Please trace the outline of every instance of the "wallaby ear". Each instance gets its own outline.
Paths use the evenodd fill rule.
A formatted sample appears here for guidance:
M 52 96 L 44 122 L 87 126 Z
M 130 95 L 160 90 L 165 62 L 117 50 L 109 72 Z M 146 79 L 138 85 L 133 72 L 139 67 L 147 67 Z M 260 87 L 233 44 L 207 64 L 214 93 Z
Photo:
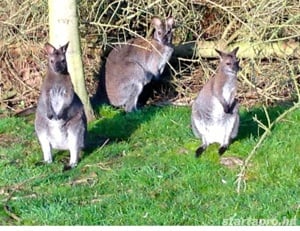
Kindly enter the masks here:
M 155 28 L 159 28 L 160 27 L 162 23 L 161 19 L 157 17 L 153 17 L 151 21 L 151 25 Z
M 221 51 L 217 49 L 215 49 L 215 50 L 218 54 L 221 59 L 224 55 L 224 52 Z
M 239 47 L 236 47 L 231 53 L 235 55 L 236 57 L 237 52 L 239 49 Z
M 69 43 L 69 40 L 65 45 L 61 46 L 60 49 L 63 53 L 66 53 Z
M 173 28 L 175 23 L 175 21 L 173 17 L 171 16 L 166 19 L 166 24 L 168 27 L 169 28 Z
M 48 54 L 52 54 L 56 49 L 54 46 L 47 42 L 45 45 L 45 50 L 47 53 Z

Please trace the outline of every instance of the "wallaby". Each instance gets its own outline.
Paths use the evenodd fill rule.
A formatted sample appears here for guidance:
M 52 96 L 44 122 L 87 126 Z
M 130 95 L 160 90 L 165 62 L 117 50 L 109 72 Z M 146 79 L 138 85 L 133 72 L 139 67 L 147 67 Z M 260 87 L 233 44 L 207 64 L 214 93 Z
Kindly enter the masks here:
M 127 43 L 114 48 L 107 57 L 105 69 L 105 82 L 108 99 L 111 104 L 118 107 L 120 106 L 124 106 L 126 112 L 136 111 L 138 98 L 142 91 L 144 86 L 151 81 L 152 78 L 158 78 L 162 73 L 173 52 L 172 39 L 172 34 L 174 23 L 173 17 L 169 17 L 164 21 L 157 17 L 154 17 L 151 22 L 154 29 L 153 37 L 149 40 L 140 38 L 136 38 L 128 41 Z
M 204 152 L 208 145 L 216 142 L 220 144 L 219 153 L 221 155 L 225 152 L 228 147 L 231 140 L 237 136 L 239 124 L 238 103 L 235 98 L 237 87 L 237 72 L 240 70 L 239 61 L 236 56 L 239 46 L 231 52 L 227 53 L 217 50 L 215 51 L 219 54 L 220 60 L 217 72 L 214 77 L 209 80 L 203 87 L 192 106 L 192 113 L 191 117 L 192 127 L 195 136 L 202 139 L 202 144 L 196 151 L 196 157 L 199 157 Z
M 69 166 L 66 166 L 66 169 L 75 167 L 77 165 L 80 152 L 84 146 L 87 127 L 87 121 L 83 105 L 79 97 L 74 91 L 70 76 L 67 68 L 66 51 L 69 43 L 57 49 L 48 42 L 44 47 L 48 55 L 48 68 L 46 76 L 41 88 L 41 91 L 37 106 L 35 122 L 35 130 L 42 148 L 45 163 L 52 163 L 52 149 L 66 150 L 70 150 L 70 157 Z

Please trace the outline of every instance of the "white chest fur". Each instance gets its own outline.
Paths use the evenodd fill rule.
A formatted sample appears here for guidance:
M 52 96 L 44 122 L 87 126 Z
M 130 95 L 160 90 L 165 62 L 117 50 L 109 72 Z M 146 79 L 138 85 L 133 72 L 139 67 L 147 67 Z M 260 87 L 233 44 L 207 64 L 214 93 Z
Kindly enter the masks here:
M 227 83 L 223 86 L 222 93 L 222 95 L 226 102 L 229 103 L 232 101 L 232 98 L 234 91 L 235 88 L 233 84 Z
M 61 111 L 63 107 L 65 101 L 66 93 L 66 89 L 62 87 L 56 86 L 57 87 L 53 87 L 50 91 L 51 104 L 53 109 L 56 114 L 59 114 Z
M 49 120 L 49 137 L 49 142 L 50 142 L 52 147 L 56 149 L 68 149 L 68 137 L 67 130 L 65 125 L 65 121 L 61 120 Z
M 227 74 L 228 81 L 226 81 L 222 89 L 222 95 L 226 102 L 230 104 L 232 103 L 233 99 L 235 96 L 236 82 L 236 75 L 234 74 Z
M 164 70 L 164 68 L 166 64 L 169 60 L 172 54 L 173 50 L 173 48 L 171 47 L 167 47 L 169 46 L 165 47 L 165 50 L 163 54 L 158 54 L 162 57 L 161 58 L 160 62 L 158 66 L 159 72 L 159 74 L 162 74 Z

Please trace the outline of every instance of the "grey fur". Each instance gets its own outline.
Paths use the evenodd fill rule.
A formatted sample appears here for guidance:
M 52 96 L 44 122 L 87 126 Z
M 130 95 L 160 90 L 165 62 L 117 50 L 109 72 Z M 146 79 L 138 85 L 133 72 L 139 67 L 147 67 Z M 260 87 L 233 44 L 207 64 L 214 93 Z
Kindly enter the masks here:
M 87 127 L 87 122 L 83 105 L 80 99 L 74 91 L 70 76 L 68 72 L 66 58 L 65 54 L 69 43 L 57 49 L 47 42 L 45 49 L 48 55 L 48 69 L 46 77 L 42 85 L 36 112 L 35 125 L 35 130 L 42 148 L 45 163 L 52 163 L 52 149 L 66 150 L 70 150 L 70 158 L 69 167 L 74 167 L 77 165 L 80 151 L 84 146 Z
M 126 112 L 130 112 L 136 109 L 138 97 L 142 91 L 144 86 L 151 81 L 152 78 L 158 78 L 162 73 L 166 64 L 170 58 L 173 52 L 172 41 L 172 31 L 174 24 L 174 19 L 171 17 L 167 18 L 165 22 L 161 21 L 157 16 L 152 19 L 152 25 L 154 28 L 154 33 L 152 39 L 148 41 L 141 38 L 137 38 L 130 40 L 125 44 L 114 48 L 108 56 L 107 59 L 105 69 L 105 85 L 108 98 L 110 103 L 115 106 L 124 106 Z
M 235 98 L 237 86 L 237 73 L 240 69 L 239 65 L 239 61 L 236 56 L 238 50 L 238 46 L 231 53 L 226 53 L 216 50 L 220 57 L 220 63 L 216 75 L 205 84 L 194 102 L 192 106 L 192 117 L 191 115 L 192 128 L 195 136 L 202 139 L 202 145 L 197 149 L 196 154 L 197 157 L 201 155 L 205 150 L 209 144 L 216 142 L 220 144 L 219 153 L 220 155 L 224 153 L 229 145 L 230 141 L 235 138 L 238 132 L 239 120 L 238 107 L 238 103 Z

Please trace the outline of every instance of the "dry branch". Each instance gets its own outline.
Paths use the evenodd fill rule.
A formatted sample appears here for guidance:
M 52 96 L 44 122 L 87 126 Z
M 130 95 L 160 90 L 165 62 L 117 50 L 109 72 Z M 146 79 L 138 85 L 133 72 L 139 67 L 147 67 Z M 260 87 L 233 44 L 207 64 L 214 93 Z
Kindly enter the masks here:
M 106 56 L 105 49 L 117 42 L 123 42 L 133 37 L 147 37 L 150 33 L 150 21 L 153 16 L 165 17 L 171 15 L 176 19 L 176 28 L 174 32 L 175 56 L 179 57 L 171 72 L 174 78 L 170 78 L 171 86 L 165 92 L 157 94 L 156 100 L 160 101 L 177 99 L 183 102 L 187 102 L 197 94 L 201 86 L 211 75 L 214 71 L 215 60 L 201 60 L 201 57 L 216 57 L 215 48 L 229 50 L 236 46 L 241 46 L 238 55 L 243 59 L 239 91 L 239 97 L 242 105 L 250 106 L 257 103 L 270 104 L 280 101 L 294 99 L 295 88 L 291 83 L 292 76 L 298 76 L 294 81 L 299 82 L 299 66 L 300 16 L 299 1 L 288 1 L 284 0 L 272 1 L 267 0 L 255 1 L 204 0 L 182 1 L 177 0 L 171 1 L 156 0 L 144 1 L 135 0 L 129 1 L 112 1 L 99 0 L 95 1 L 78 1 L 79 24 L 82 45 L 82 55 L 87 86 L 90 98 L 95 94 L 99 79 L 95 78 Z M 36 102 L 40 86 L 46 67 L 46 61 L 42 50 L 43 44 L 49 40 L 48 9 L 47 1 L 32 0 L 28 1 L 10 0 L 2 0 L 0 4 L 3 13 L 0 22 L 0 99 L 8 92 L 14 91 L 18 93 L 5 101 L 0 102 L 1 108 L 16 111 L 33 106 Z M 260 58 L 268 58 L 267 62 Z
M 229 51 L 236 47 L 240 47 L 238 54 L 240 58 L 260 59 L 265 58 L 295 58 L 300 59 L 300 43 L 295 41 L 289 41 L 267 42 L 266 43 L 256 42 L 241 42 L 233 43 L 226 47 L 226 43 L 222 41 L 206 41 L 192 42 L 180 45 L 175 48 L 174 56 L 179 57 L 190 58 L 195 57 L 212 58 L 217 57 L 217 52 L 216 54 L 215 49 L 227 50 Z
M 236 182 L 237 186 L 236 190 L 238 194 L 241 192 L 242 185 L 245 190 L 246 188 L 246 172 L 249 165 L 250 161 L 257 152 L 257 151 L 262 145 L 265 140 L 271 133 L 271 131 L 275 125 L 281 121 L 288 115 L 292 112 L 299 109 L 300 107 L 300 101 L 297 102 L 299 103 L 294 104 L 294 106 L 287 110 L 274 120 L 271 124 L 268 113 L 265 107 L 264 108 L 265 114 L 268 120 L 268 124 L 267 126 L 262 123 L 255 118 L 256 122 L 260 125 L 260 127 L 264 129 L 264 132 L 245 160 L 237 177 Z

